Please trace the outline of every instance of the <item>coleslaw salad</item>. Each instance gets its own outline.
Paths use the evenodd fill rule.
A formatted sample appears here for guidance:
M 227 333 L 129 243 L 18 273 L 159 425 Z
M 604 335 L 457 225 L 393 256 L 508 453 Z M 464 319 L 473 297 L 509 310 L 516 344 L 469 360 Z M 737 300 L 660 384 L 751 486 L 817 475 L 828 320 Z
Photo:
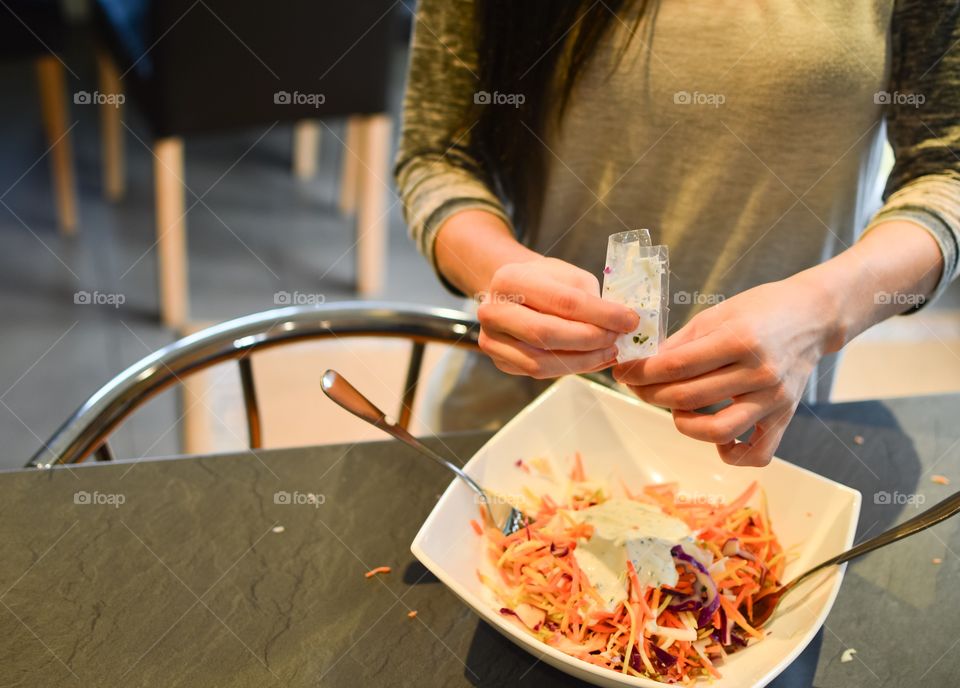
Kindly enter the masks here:
M 692 536 L 669 545 L 669 555 L 676 570 L 675 583 L 654 585 L 642 582 L 634 562 L 639 560 L 627 556 L 619 576 L 626 591 L 614 606 L 608 596 L 603 596 L 578 562 L 577 547 L 585 548 L 595 536 L 595 526 L 582 516 L 612 498 L 609 487 L 588 481 L 578 453 L 569 477 L 568 499 L 562 505 L 546 495 L 526 495 L 530 523 L 507 537 L 483 519 L 470 522 L 474 532 L 483 539 L 490 566 L 486 571 L 477 571 L 482 583 L 492 591 L 501 605 L 500 614 L 551 647 L 605 669 L 668 683 L 687 684 L 709 677 L 719 678 L 726 656 L 764 638 L 764 632 L 750 624 L 754 602 L 779 587 L 787 557 L 771 526 L 764 495 L 754 483 L 730 503 L 684 499 L 676 483 L 650 484 L 635 494 L 624 486 L 627 497 L 686 524 Z M 518 461 L 518 465 L 528 472 L 530 467 Z

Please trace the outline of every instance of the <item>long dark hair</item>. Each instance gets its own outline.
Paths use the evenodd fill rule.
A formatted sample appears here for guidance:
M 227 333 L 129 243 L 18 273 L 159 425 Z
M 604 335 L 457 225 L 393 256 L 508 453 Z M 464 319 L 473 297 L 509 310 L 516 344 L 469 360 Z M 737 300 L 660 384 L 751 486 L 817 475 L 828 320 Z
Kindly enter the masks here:
M 513 101 L 498 106 L 485 104 L 484 97 L 475 99 L 461 133 L 469 130 L 467 147 L 473 158 L 479 161 L 487 182 L 508 206 L 517 230 L 527 234 L 536 226 L 543 192 L 545 153 L 542 141 L 549 124 L 558 123 L 578 77 L 595 49 L 629 4 L 634 7 L 637 21 L 643 14 L 647 0 L 475 0 L 479 93 L 498 94 Z

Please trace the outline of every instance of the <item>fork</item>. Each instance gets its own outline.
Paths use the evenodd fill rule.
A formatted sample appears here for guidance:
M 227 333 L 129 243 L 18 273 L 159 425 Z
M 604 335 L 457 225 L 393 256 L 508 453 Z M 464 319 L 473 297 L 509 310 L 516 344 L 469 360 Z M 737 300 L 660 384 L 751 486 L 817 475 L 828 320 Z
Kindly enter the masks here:
M 485 506 L 487 515 L 504 535 L 511 535 L 529 522 L 521 512 L 501 499 L 494 499 L 473 479 L 458 466 L 439 455 L 390 418 L 352 385 L 340 374 L 333 370 L 326 370 L 321 381 L 323 392 L 333 401 L 346 410 L 411 447 L 418 452 L 451 471 L 467 484 Z

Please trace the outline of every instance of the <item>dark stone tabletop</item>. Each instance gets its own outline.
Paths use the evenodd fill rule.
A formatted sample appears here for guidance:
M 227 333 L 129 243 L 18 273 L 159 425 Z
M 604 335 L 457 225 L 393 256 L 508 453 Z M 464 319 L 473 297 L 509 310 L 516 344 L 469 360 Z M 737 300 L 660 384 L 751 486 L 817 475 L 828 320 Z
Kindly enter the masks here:
M 450 476 L 393 441 L 198 457 L 95 464 L 0 473 L 0 686 L 560 686 L 581 685 L 515 647 L 475 616 L 414 559 L 408 547 Z M 773 686 L 960 686 L 960 535 L 956 519 L 852 563 L 826 627 Z M 862 491 L 864 499 L 857 541 L 871 536 L 951 494 L 960 484 L 960 396 L 802 407 L 777 453 L 783 457 Z M 433 442 L 466 460 L 487 438 L 487 434 L 449 435 Z M 392 574 L 366 579 L 363 572 L 380 565 L 392 566 Z M 933 473 L 951 478 L 952 488 L 933 483 Z M 846 648 L 857 650 L 851 662 L 840 662 Z

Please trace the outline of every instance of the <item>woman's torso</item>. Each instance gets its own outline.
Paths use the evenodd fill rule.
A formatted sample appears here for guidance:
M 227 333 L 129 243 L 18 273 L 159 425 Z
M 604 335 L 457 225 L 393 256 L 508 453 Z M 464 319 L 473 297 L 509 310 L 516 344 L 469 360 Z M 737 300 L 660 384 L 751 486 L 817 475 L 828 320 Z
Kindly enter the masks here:
M 608 234 L 626 229 L 649 227 L 656 242 L 670 246 L 672 330 L 709 304 L 761 283 L 782 279 L 831 257 L 850 245 L 879 204 L 878 174 L 884 138 L 878 94 L 888 87 L 888 32 L 893 0 L 761 0 L 666 0 L 650 3 L 656 16 L 647 16 L 622 58 L 617 58 L 628 28 L 617 22 L 580 78 L 559 129 L 548 134 L 546 193 L 533 247 L 601 274 Z
M 608 234 L 647 226 L 656 242 L 670 246 L 670 331 L 675 331 L 696 312 L 753 286 L 785 278 L 835 255 L 851 244 L 881 201 L 879 173 L 885 135 L 880 104 L 888 82 L 890 65 L 889 26 L 894 0 L 665 0 L 649 3 L 656 14 L 647 17 L 621 57 L 619 51 L 633 22 L 617 23 L 581 75 L 559 127 L 545 135 L 547 176 L 540 222 L 529 243 L 540 252 L 572 262 L 601 276 Z M 467 356 L 461 362 L 441 426 L 464 427 L 508 418 L 544 385 L 533 381 L 506 380 L 484 356 Z M 807 400 L 827 396 L 835 360 L 824 360 L 813 378 Z

